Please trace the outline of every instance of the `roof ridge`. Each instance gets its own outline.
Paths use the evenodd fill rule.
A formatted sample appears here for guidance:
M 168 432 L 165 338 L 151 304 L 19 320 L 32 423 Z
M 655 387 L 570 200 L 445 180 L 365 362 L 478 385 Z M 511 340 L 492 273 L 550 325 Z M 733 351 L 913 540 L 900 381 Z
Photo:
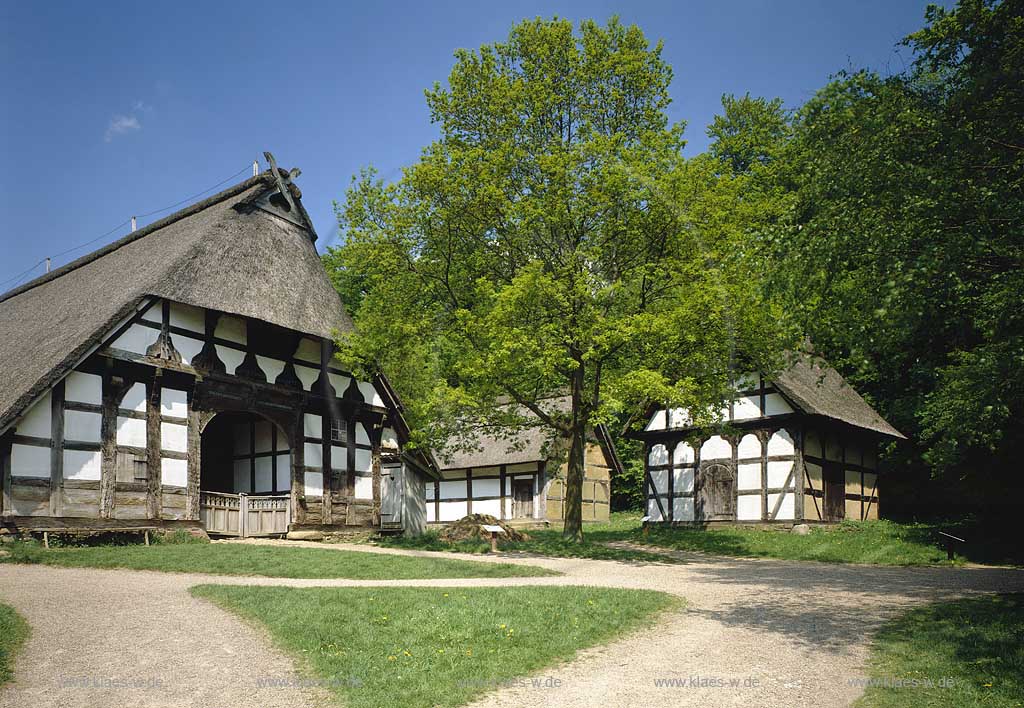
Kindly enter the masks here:
M 117 250 L 122 247 L 176 222 L 200 212 L 231 197 L 241 193 L 260 183 L 276 184 L 269 170 L 231 186 L 203 200 L 194 203 L 124 236 L 119 239 L 86 254 L 65 265 L 4 293 L 0 293 L 0 303 L 58 278 Z

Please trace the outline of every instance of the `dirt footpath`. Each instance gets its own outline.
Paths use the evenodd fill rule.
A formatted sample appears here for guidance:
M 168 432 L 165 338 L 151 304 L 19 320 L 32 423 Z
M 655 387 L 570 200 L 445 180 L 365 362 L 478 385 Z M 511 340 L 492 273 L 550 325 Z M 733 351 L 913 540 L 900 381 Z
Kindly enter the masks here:
M 593 585 L 664 590 L 686 598 L 686 608 L 664 616 L 658 625 L 608 645 L 583 652 L 574 662 L 544 671 L 521 685 L 495 690 L 473 705 L 478 707 L 703 706 L 844 706 L 857 697 L 871 633 L 886 619 L 912 605 L 980 592 L 1024 591 L 1024 571 L 996 569 L 911 569 L 685 556 L 682 564 L 501 557 L 495 560 L 537 564 L 564 572 L 563 576 L 537 578 L 380 581 L 314 580 L 227 577 L 149 572 L 0 565 L 0 600 L 16 607 L 30 623 L 33 633 L 17 661 L 15 683 L 0 691 L 0 707 L 23 708 L 292 707 L 324 705 L 326 694 L 295 673 L 294 663 L 273 648 L 263 632 L 188 594 L 191 585 L 210 582 L 292 586 L 422 586 Z M 378 553 L 368 546 L 318 546 Z

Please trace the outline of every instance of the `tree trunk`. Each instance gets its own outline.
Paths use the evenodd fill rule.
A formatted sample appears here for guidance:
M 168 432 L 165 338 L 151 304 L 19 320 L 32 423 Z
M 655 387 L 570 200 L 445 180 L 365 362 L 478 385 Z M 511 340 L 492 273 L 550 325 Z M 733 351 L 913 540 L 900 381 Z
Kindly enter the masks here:
M 582 496 L 584 476 L 584 458 L 586 417 L 582 408 L 583 387 L 584 381 L 582 363 L 572 377 L 572 421 L 570 433 L 570 441 L 565 488 L 563 539 L 582 542 L 583 538 L 582 521 Z

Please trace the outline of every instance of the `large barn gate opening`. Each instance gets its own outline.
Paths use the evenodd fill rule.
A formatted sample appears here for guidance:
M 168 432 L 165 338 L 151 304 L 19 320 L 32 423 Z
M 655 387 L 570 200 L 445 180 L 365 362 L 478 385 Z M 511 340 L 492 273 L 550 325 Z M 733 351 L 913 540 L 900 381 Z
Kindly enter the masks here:
M 200 519 L 210 535 L 247 537 L 281 535 L 287 533 L 290 520 L 291 455 L 288 439 L 278 426 L 256 414 L 222 413 L 213 418 L 202 433 L 200 475 Z

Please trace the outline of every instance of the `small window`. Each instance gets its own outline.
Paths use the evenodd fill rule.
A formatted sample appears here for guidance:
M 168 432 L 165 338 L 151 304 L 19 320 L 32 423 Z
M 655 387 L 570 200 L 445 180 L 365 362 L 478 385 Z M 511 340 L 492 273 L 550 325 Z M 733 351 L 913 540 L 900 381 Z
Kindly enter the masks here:
M 118 451 L 116 456 L 115 475 L 116 482 L 145 482 L 148 478 L 148 474 L 147 459 L 145 455 L 140 455 L 130 452 Z
M 347 422 L 343 419 L 331 418 L 331 438 L 332 442 L 343 443 L 347 443 Z

